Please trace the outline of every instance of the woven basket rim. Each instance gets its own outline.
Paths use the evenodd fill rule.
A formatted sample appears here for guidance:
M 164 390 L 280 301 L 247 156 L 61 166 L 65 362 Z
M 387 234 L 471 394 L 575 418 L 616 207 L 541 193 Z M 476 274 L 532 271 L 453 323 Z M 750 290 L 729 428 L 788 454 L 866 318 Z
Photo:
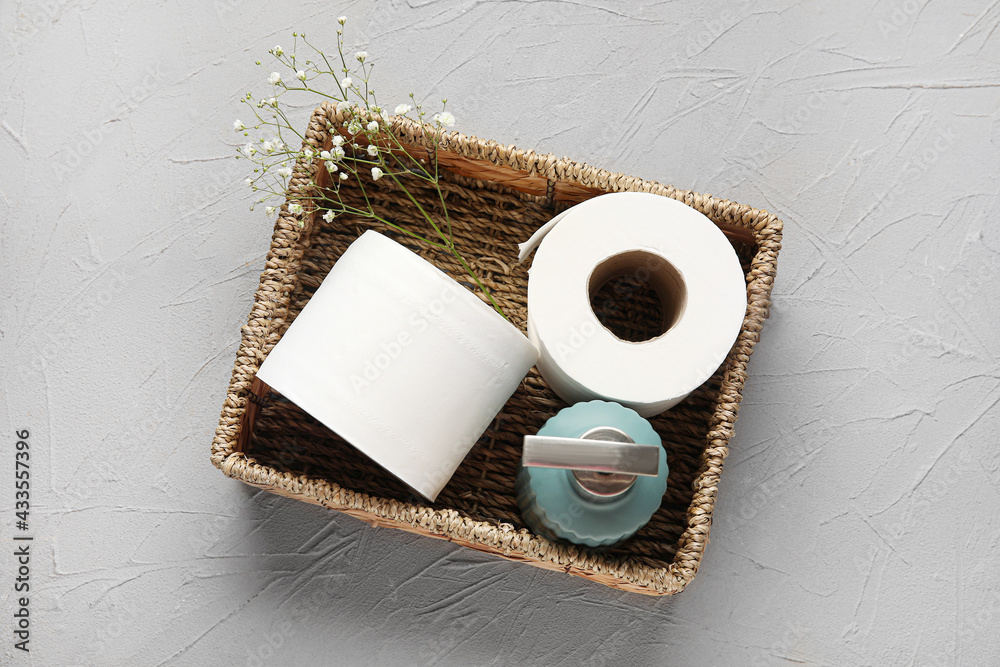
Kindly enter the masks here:
M 439 149 L 488 167 L 511 170 L 524 176 L 529 197 L 539 186 L 529 179 L 544 179 L 545 193 L 538 192 L 538 200 L 558 198 L 560 185 L 576 189 L 585 194 L 569 192 L 564 201 L 580 196 L 587 199 L 586 189 L 602 192 L 643 191 L 670 197 L 696 208 L 720 225 L 749 231 L 757 247 L 747 275 L 748 306 L 741 331 L 723 367 L 726 368 L 717 400 L 714 400 L 702 465 L 694 481 L 686 525 L 673 560 L 667 567 L 650 567 L 633 562 L 611 563 L 599 555 L 573 545 L 554 543 L 510 524 L 496 524 L 464 517 L 457 510 L 432 508 L 356 492 L 323 479 L 281 472 L 236 450 L 239 424 L 248 403 L 249 388 L 263 359 L 281 336 L 277 332 L 287 315 L 290 295 L 294 290 L 303 248 L 314 223 L 315 210 L 297 214 L 290 213 L 287 200 L 277 217 L 269 251 L 241 341 L 220 420 L 211 446 L 211 460 L 225 475 L 279 494 L 314 503 L 361 518 L 373 525 L 383 525 L 446 539 L 476 549 L 549 569 L 569 572 L 620 589 L 652 595 L 679 593 L 696 574 L 707 543 L 723 463 L 733 434 L 746 375 L 746 365 L 768 315 L 783 223 L 773 213 L 687 190 L 456 132 L 443 133 Z M 329 141 L 328 123 L 343 124 L 347 113 L 326 102 L 312 112 L 304 142 L 318 152 Z M 308 197 L 310 183 L 318 173 L 318 165 L 302 159 L 297 163 L 289 184 L 288 201 Z M 426 134 L 420 125 L 405 118 L 391 116 L 390 127 L 403 140 L 427 146 Z

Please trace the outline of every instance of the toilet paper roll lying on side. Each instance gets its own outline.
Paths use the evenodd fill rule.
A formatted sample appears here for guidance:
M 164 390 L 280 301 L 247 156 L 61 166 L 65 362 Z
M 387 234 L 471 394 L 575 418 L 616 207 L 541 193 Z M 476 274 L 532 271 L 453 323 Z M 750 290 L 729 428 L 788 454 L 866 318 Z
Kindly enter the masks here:
M 258 377 L 429 499 L 433 501 L 534 363 L 537 352 L 525 336 L 473 293 L 400 244 L 373 231 L 367 231 L 347 249 L 259 369 Z
M 745 279 L 737 255 L 723 233 L 705 216 L 677 200 L 648 193 L 629 192 L 602 195 L 568 209 L 523 246 L 526 255 L 544 234 L 530 269 L 528 287 L 528 334 L 539 350 L 538 369 L 555 392 L 568 403 L 597 399 L 616 401 L 648 417 L 669 409 L 706 381 L 724 361 L 740 331 L 747 305 Z M 591 305 L 591 297 L 609 280 L 626 274 L 648 283 L 658 294 L 664 310 L 663 334 L 643 342 L 624 342 L 601 324 Z

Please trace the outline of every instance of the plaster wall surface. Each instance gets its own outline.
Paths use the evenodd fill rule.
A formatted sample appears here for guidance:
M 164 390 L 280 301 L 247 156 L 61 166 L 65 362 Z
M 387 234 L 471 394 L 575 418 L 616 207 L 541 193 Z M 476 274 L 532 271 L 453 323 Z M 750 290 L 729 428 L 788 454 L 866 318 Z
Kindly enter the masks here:
M 1000 567 L 999 330 L 1000 6 L 995 2 L 719 0 L 510 2 L 399 0 L 347 2 L 25 0 L 0 3 L 0 469 L 0 661 L 12 665 L 602 665 L 1000 665 Z M 372 529 L 355 519 L 250 489 L 209 465 L 209 447 L 270 235 L 270 220 L 250 210 L 243 165 L 233 159 L 241 95 L 266 88 L 266 73 L 253 63 L 298 30 L 331 45 L 338 15 L 348 15 L 348 44 L 370 52 L 381 96 L 393 107 L 412 91 L 429 103 L 447 96 L 460 130 L 773 210 L 786 224 L 772 311 L 753 359 L 705 559 L 696 580 L 676 598 L 655 599 L 617 591 L 402 532 Z M 30 654 L 14 649 L 14 431 L 28 428 L 32 448 Z M 311 105 L 292 112 L 304 124 Z

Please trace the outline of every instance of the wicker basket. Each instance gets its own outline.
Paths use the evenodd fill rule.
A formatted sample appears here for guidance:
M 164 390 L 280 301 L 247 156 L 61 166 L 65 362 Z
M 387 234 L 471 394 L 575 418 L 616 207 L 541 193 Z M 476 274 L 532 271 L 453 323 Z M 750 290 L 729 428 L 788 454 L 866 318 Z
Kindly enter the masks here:
M 517 327 L 525 328 L 527 267 L 516 262 L 517 245 L 558 211 L 603 192 L 646 191 L 678 199 L 707 215 L 728 235 L 743 263 L 748 285 L 748 308 L 739 338 L 723 366 L 684 402 L 652 421 L 668 450 L 669 488 L 651 522 L 624 544 L 603 552 L 550 541 L 531 533 L 521 520 L 513 488 L 524 434 L 536 432 L 563 404 L 533 369 L 433 504 L 427 504 L 396 479 L 288 401 L 274 394 L 264 400 L 255 372 L 346 247 L 368 227 L 395 237 L 461 281 L 468 276 L 452 258 L 365 220 L 339 218 L 331 225 L 323 222 L 315 209 L 296 215 L 282 207 L 242 340 L 211 452 L 211 461 L 228 476 L 273 492 L 350 514 L 376 526 L 388 526 L 439 538 L 535 566 L 575 574 L 618 589 L 653 595 L 678 593 L 695 576 L 707 543 L 719 480 L 736 420 L 748 361 L 768 312 L 783 224 L 774 215 L 739 204 L 452 132 L 441 143 L 440 164 L 445 168 L 444 189 L 458 247 Z M 421 225 L 406 197 L 384 179 L 368 189 L 379 214 L 404 225 Z M 329 122 L 341 125 L 345 119 L 326 103 L 312 115 L 305 140 L 317 149 L 330 145 Z M 636 291 L 631 316 L 611 313 L 607 325 L 625 338 L 637 325 L 634 309 L 654 308 Z M 420 127 L 406 119 L 392 118 L 392 130 L 416 151 L 427 144 Z M 294 195 L 304 195 L 312 177 L 322 178 L 320 166 L 303 161 L 297 165 L 289 187 Z M 424 206 L 436 207 L 436 190 L 417 191 Z M 344 196 L 353 196 L 347 180 Z

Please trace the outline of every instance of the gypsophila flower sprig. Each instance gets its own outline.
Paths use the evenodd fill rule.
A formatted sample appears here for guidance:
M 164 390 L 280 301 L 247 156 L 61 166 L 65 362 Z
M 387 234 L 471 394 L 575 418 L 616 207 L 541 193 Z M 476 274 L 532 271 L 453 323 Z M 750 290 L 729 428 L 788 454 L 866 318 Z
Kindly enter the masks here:
M 375 63 L 367 52 L 345 50 L 344 29 L 346 17 L 337 18 L 337 54 L 329 55 L 311 43 L 303 33 L 293 33 L 292 50 L 286 51 L 279 45 L 269 50 L 270 62 L 257 61 L 270 92 L 256 99 L 251 92 L 242 99 L 257 120 L 251 126 L 235 120 L 232 128 L 246 139 L 237 149 L 237 158 L 249 161 L 253 166 L 248 184 L 255 196 L 251 208 L 265 203 L 268 216 L 277 214 L 285 201 L 289 212 L 303 225 L 303 216 L 317 209 L 326 209 L 321 219 L 329 224 L 342 214 L 375 220 L 454 256 L 499 314 L 506 316 L 455 246 L 450 217 L 441 186 L 439 150 L 445 131 L 455 125 L 455 117 L 447 109 L 446 99 L 437 113 L 428 113 L 411 92 L 408 102 L 395 106 L 395 114 L 420 124 L 430 145 L 426 152 L 405 146 L 391 130 L 390 121 L 369 82 Z M 306 95 L 312 103 L 317 97 L 332 102 L 347 120 L 339 127 L 329 120 L 331 145 L 317 152 L 288 119 L 284 97 L 290 94 Z M 369 194 L 376 181 L 390 181 L 409 200 L 434 234 L 427 234 L 393 222 L 377 212 Z M 436 189 L 441 212 L 436 219 L 406 186 L 415 182 L 429 184 Z M 309 188 L 296 188 L 308 194 L 290 195 L 289 184 L 297 172 L 308 180 Z M 355 189 L 353 197 L 342 197 L 341 187 L 350 182 Z M 308 54 L 301 58 L 300 48 Z

